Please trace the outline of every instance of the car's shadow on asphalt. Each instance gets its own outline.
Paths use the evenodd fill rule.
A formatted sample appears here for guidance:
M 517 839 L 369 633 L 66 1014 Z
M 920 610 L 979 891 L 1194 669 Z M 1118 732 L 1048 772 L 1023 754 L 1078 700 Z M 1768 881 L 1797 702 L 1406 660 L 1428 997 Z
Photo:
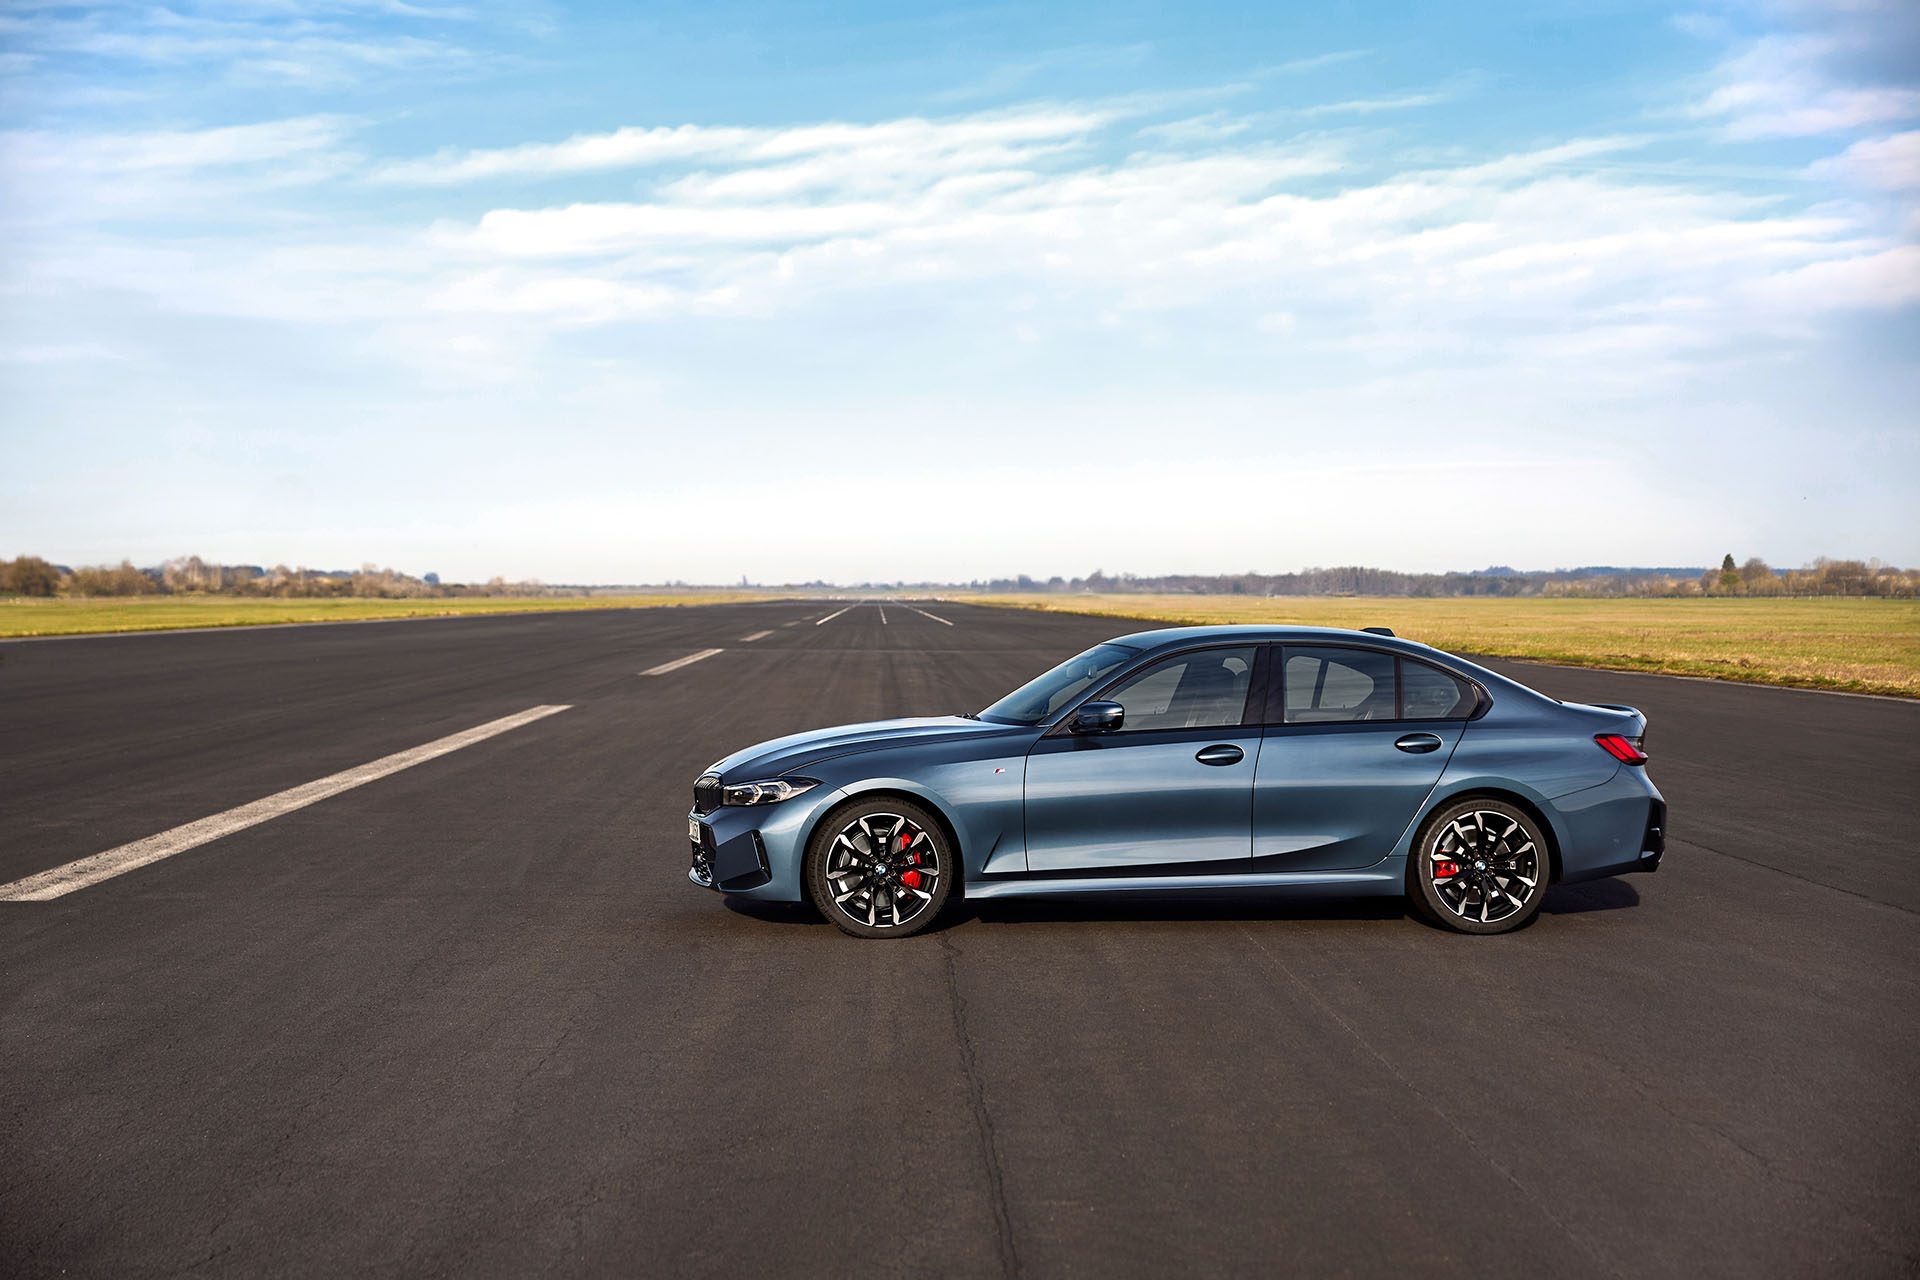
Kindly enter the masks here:
M 986 900 L 953 902 L 927 933 L 938 933 L 972 921 L 996 926 L 1074 922 L 1141 923 L 1185 922 L 1370 921 L 1411 918 L 1438 930 L 1396 898 L 1301 900 L 1276 896 L 1240 895 Z M 1621 879 L 1612 879 L 1552 888 L 1542 906 L 1541 915 L 1570 915 L 1635 907 L 1641 902 L 1638 890 Z M 764 923 L 827 927 L 827 921 L 809 905 L 760 902 L 729 897 L 724 900 L 727 909 Z
M 1641 903 L 1640 893 L 1633 884 L 1623 878 L 1611 878 L 1571 885 L 1559 885 L 1551 889 L 1542 905 L 1541 913 L 1548 915 L 1569 915 L 1636 907 Z

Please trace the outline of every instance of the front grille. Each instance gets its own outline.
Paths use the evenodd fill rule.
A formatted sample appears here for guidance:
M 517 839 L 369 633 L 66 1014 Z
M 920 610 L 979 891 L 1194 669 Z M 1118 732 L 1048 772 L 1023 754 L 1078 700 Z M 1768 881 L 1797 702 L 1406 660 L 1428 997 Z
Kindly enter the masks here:
M 719 775 L 704 775 L 695 782 L 693 792 L 693 811 L 700 814 L 710 813 L 722 805 L 723 789 Z

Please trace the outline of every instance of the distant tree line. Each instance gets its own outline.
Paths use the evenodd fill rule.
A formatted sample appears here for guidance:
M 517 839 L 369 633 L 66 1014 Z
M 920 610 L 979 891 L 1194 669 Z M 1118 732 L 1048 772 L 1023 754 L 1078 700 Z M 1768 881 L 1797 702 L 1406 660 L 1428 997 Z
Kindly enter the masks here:
M 35 556 L 22 556 L 12 560 L 0 560 L 0 595 L 109 597 L 192 594 L 292 598 L 409 598 L 560 594 L 536 581 L 507 582 L 497 576 L 483 584 L 443 584 L 436 573 L 417 577 L 367 563 L 357 570 L 318 570 L 301 567 L 217 564 L 195 556 L 175 558 L 155 567 L 140 568 L 125 560 L 116 565 L 66 567 Z
M 1025 575 L 958 583 L 864 583 L 868 587 L 929 590 L 965 589 L 1002 593 L 1139 593 L 1268 596 L 1531 597 L 1920 596 L 1920 569 L 1901 569 L 1874 561 L 1819 558 L 1803 569 L 1775 570 L 1756 557 L 1737 564 L 1729 553 L 1718 569 L 1589 567 L 1546 571 L 1519 571 L 1502 565 L 1471 572 L 1420 574 L 1358 566 L 1315 568 L 1279 574 L 1177 575 L 1148 576 L 1094 572 L 1083 577 L 1038 579 Z M 447 584 L 431 573 L 418 577 L 366 563 L 358 571 L 217 564 L 192 556 L 173 559 L 155 567 L 139 568 L 130 562 L 69 568 L 32 555 L 0 561 L 0 595 L 84 597 L 193 594 L 269 597 L 409 598 L 586 594 L 593 588 L 549 586 L 536 581 L 508 582 L 497 576 L 482 584 Z M 826 591 L 842 585 L 818 581 L 799 585 Z
M 1736 566 L 1729 554 L 1720 569 L 1591 567 L 1546 571 L 1518 571 L 1501 565 L 1478 571 L 1421 574 L 1358 566 L 1312 568 L 1284 574 L 1174 575 L 1151 576 L 1095 572 L 1084 577 L 1039 579 L 1024 575 L 959 584 L 912 584 L 927 587 L 954 585 L 995 593 L 1146 593 L 1267 596 L 1532 597 L 1869 596 L 1910 598 L 1920 594 L 1920 570 L 1899 568 L 1872 561 L 1821 558 L 1801 569 L 1775 570 L 1756 557 Z

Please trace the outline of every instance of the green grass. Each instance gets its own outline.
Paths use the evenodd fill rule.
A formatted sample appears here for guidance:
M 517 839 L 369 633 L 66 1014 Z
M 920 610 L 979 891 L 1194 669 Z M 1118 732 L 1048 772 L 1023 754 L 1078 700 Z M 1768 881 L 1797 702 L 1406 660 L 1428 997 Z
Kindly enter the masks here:
M 543 611 L 677 606 L 770 599 L 769 595 L 718 591 L 569 597 L 493 597 L 401 599 L 281 599 L 216 596 L 159 596 L 116 598 L 48 598 L 0 597 L 0 637 L 44 636 L 380 619 L 454 616 Z
M 959 596 L 977 603 L 1178 623 L 1277 623 L 1347 627 L 1387 625 L 1399 635 L 1452 651 L 1610 669 L 1711 677 L 1738 681 L 1920 698 L 1920 601 L 1868 599 L 1559 599 L 1250 597 L 1110 594 L 1046 596 Z

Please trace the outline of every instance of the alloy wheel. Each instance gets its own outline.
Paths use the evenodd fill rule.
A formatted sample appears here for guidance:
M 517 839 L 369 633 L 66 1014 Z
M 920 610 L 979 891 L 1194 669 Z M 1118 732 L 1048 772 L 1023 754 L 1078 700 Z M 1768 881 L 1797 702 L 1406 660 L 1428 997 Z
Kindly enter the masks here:
M 902 814 L 872 813 L 855 818 L 838 833 L 828 851 L 825 872 L 835 908 L 853 922 L 875 929 L 899 928 L 911 923 L 933 903 L 941 868 L 938 845 L 925 829 Z
M 1524 826 L 1512 816 L 1493 810 L 1476 810 L 1457 817 L 1441 829 L 1428 848 L 1425 871 L 1440 903 L 1460 919 L 1481 924 L 1498 922 L 1524 910 L 1541 887 L 1540 853 Z

